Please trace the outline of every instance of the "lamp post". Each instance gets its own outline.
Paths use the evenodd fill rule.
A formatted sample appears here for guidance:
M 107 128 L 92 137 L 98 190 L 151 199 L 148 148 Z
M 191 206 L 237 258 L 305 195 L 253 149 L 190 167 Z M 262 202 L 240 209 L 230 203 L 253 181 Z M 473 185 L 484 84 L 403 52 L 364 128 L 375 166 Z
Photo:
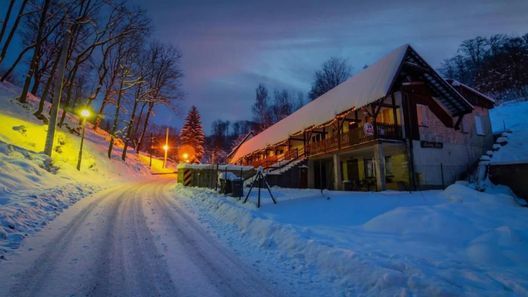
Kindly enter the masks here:
M 91 114 L 89 110 L 87 109 L 83 109 L 80 111 L 80 115 L 82 120 L 81 125 L 82 129 L 81 136 L 81 140 L 79 153 L 77 166 L 77 170 L 79 170 L 80 172 L 82 156 L 83 145 L 85 133 L 85 126 L 86 120 L 90 115 Z
M 168 149 L 169 149 L 168 141 L 168 137 L 169 131 L 168 126 L 166 129 L 166 134 L 165 145 L 163 145 L 164 153 L 164 157 L 163 168 L 166 168 L 167 164 Z

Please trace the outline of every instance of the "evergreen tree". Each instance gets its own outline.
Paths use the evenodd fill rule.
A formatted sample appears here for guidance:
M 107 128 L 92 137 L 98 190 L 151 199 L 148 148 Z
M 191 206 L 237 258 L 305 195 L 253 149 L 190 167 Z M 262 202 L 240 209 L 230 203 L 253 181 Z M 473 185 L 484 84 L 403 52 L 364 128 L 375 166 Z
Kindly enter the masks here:
M 180 133 L 180 143 L 183 145 L 188 145 L 194 148 L 195 152 L 195 160 L 196 162 L 200 161 L 204 153 L 204 147 L 205 135 L 201 123 L 201 119 L 196 106 L 192 106 L 186 118 L 183 126 Z

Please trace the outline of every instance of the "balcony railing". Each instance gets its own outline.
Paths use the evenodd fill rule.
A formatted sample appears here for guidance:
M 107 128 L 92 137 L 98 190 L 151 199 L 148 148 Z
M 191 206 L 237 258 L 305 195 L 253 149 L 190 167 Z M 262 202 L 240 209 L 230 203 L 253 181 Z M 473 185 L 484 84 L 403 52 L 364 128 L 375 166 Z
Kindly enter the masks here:
M 339 144 L 338 135 L 326 138 L 316 142 L 313 142 L 308 145 L 309 155 L 313 155 L 321 153 L 337 151 L 340 145 L 341 149 L 350 147 L 351 146 L 363 143 L 376 139 L 402 139 L 401 127 L 399 125 L 389 124 L 377 123 L 373 135 L 365 135 L 363 128 L 356 128 L 340 135 L 341 139 L 341 143 Z
M 255 160 L 248 162 L 255 167 L 261 166 L 264 168 L 276 168 L 304 156 L 315 155 L 323 153 L 334 152 L 340 149 L 345 149 L 358 144 L 365 143 L 372 140 L 379 139 L 402 139 L 402 135 L 401 126 L 393 124 L 376 123 L 373 135 L 365 135 L 363 128 L 356 128 L 349 131 L 338 136 L 328 137 L 316 142 L 309 143 L 305 151 L 304 148 L 287 150 L 284 154 L 268 156 Z M 339 137 L 341 138 L 339 142 Z

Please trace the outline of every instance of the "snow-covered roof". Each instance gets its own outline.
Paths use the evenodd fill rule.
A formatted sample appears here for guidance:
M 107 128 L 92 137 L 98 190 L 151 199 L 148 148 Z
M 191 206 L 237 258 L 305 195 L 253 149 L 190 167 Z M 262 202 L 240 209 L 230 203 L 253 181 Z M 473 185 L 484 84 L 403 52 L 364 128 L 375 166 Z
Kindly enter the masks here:
M 311 126 L 327 122 L 333 119 L 337 114 L 354 107 L 359 108 L 364 106 L 387 95 L 395 76 L 409 46 L 407 44 L 397 48 L 376 63 L 327 92 L 304 106 L 294 113 L 283 119 L 242 144 L 233 156 L 232 161 L 236 161 L 247 154 L 274 144 L 287 138 L 288 136 Z
M 403 62 L 426 70 L 423 74 L 424 79 L 433 90 L 438 93 L 439 99 L 452 116 L 461 115 L 473 109 L 472 105 L 447 82 L 440 77 L 429 64 L 414 51 L 410 45 L 406 44 L 395 49 L 374 64 L 307 104 L 294 113 L 283 119 L 242 144 L 230 159 L 231 162 L 236 162 L 241 158 L 248 154 L 286 140 L 290 136 L 311 127 L 329 122 L 339 114 L 345 111 L 360 108 L 387 96 L 390 91 Z
M 492 98 L 485 94 L 484 94 L 477 90 L 465 84 L 453 79 L 447 79 L 447 83 L 448 81 L 452 86 L 457 87 L 462 87 L 470 91 L 487 100 L 493 103 L 497 102 Z
M 237 144 L 236 145 L 227 156 L 228 159 L 236 152 L 241 145 L 253 136 L 254 136 L 254 132 L 253 131 L 249 131 L 241 141 Z

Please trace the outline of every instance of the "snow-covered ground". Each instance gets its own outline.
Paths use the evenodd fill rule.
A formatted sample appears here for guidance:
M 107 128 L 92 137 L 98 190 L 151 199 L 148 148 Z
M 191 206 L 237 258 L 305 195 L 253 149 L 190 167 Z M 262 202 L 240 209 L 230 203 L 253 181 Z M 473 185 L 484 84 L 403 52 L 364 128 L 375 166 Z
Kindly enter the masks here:
M 469 184 L 459 182 L 442 191 L 404 192 L 321 192 L 317 190 L 272 188 L 279 203 L 274 205 L 265 190 L 261 193 L 264 206 L 258 210 L 255 206 L 256 191 L 251 192 L 250 203 L 243 204 L 237 199 L 220 195 L 211 190 L 176 186 L 173 190 L 202 223 L 262 272 L 287 280 L 293 290 L 304 296 L 528 296 L 528 209 L 518 205 L 508 187 L 489 185 L 484 193 L 477 191 Z M 493 155 L 493 161 L 527 160 L 528 148 L 523 142 L 528 136 L 525 120 L 528 109 L 528 102 L 515 102 L 496 107 L 491 114 L 494 131 L 510 130 L 509 143 Z
M 492 155 L 491 163 L 494 164 L 528 163 L 528 145 L 526 140 L 528 139 L 528 127 L 527 123 L 528 107 L 528 100 L 518 101 L 507 102 L 491 110 L 491 119 L 494 133 L 498 133 L 506 131 L 512 131 L 508 135 L 508 143 Z
M 303 296 L 528 296 L 528 209 L 519 207 L 508 194 L 497 191 L 490 193 L 477 192 L 465 184 L 455 184 L 442 191 L 408 192 L 325 192 L 323 196 L 318 190 L 305 190 L 273 188 L 273 193 L 280 203 L 273 205 L 266 192 L 262 192 L 263 208 L 255 208 L 256 191 L 252 192 L 251 203 L 243 204 L 236 199 L 219 195 L 209 190 L 176 186 L 174 191 L 193 212 L 198 219 L 262 272 L 287 280 Z
M 111 161 L 106 157 L 107 135 L 103 130 L 96 133 L 91 129 L 86 129 L 86 140 L 84 144 L 82 170 L 77 172 L 76 166 L 80 140 L 78 136 L 65 130 L 59 130 L 56 136 L 56 147 L 51 159 L 42 153 L 44 146 L 47 127 L 32 115 L 38 99 L 31 95 L 28 104 L 21 105 L 15 99 L 20 92 L 19 88 L 8 83 L 0 83 L 0 254 L 0 258 L 7 251 L 17 248 L 25 236 L 41 228 L 66 208 L 82 198 L 104 188 L 115 185 L 123 181 L 150 174 L 148 169 L 134 153 L 130 153 L 126 163 L 120 160 L 121 148 L 117 146 Z M 72 127 L 78 127 L 78 119 L 68 116 L 67 123 Z M 159 165 L 157 159 L 154 165 Z

